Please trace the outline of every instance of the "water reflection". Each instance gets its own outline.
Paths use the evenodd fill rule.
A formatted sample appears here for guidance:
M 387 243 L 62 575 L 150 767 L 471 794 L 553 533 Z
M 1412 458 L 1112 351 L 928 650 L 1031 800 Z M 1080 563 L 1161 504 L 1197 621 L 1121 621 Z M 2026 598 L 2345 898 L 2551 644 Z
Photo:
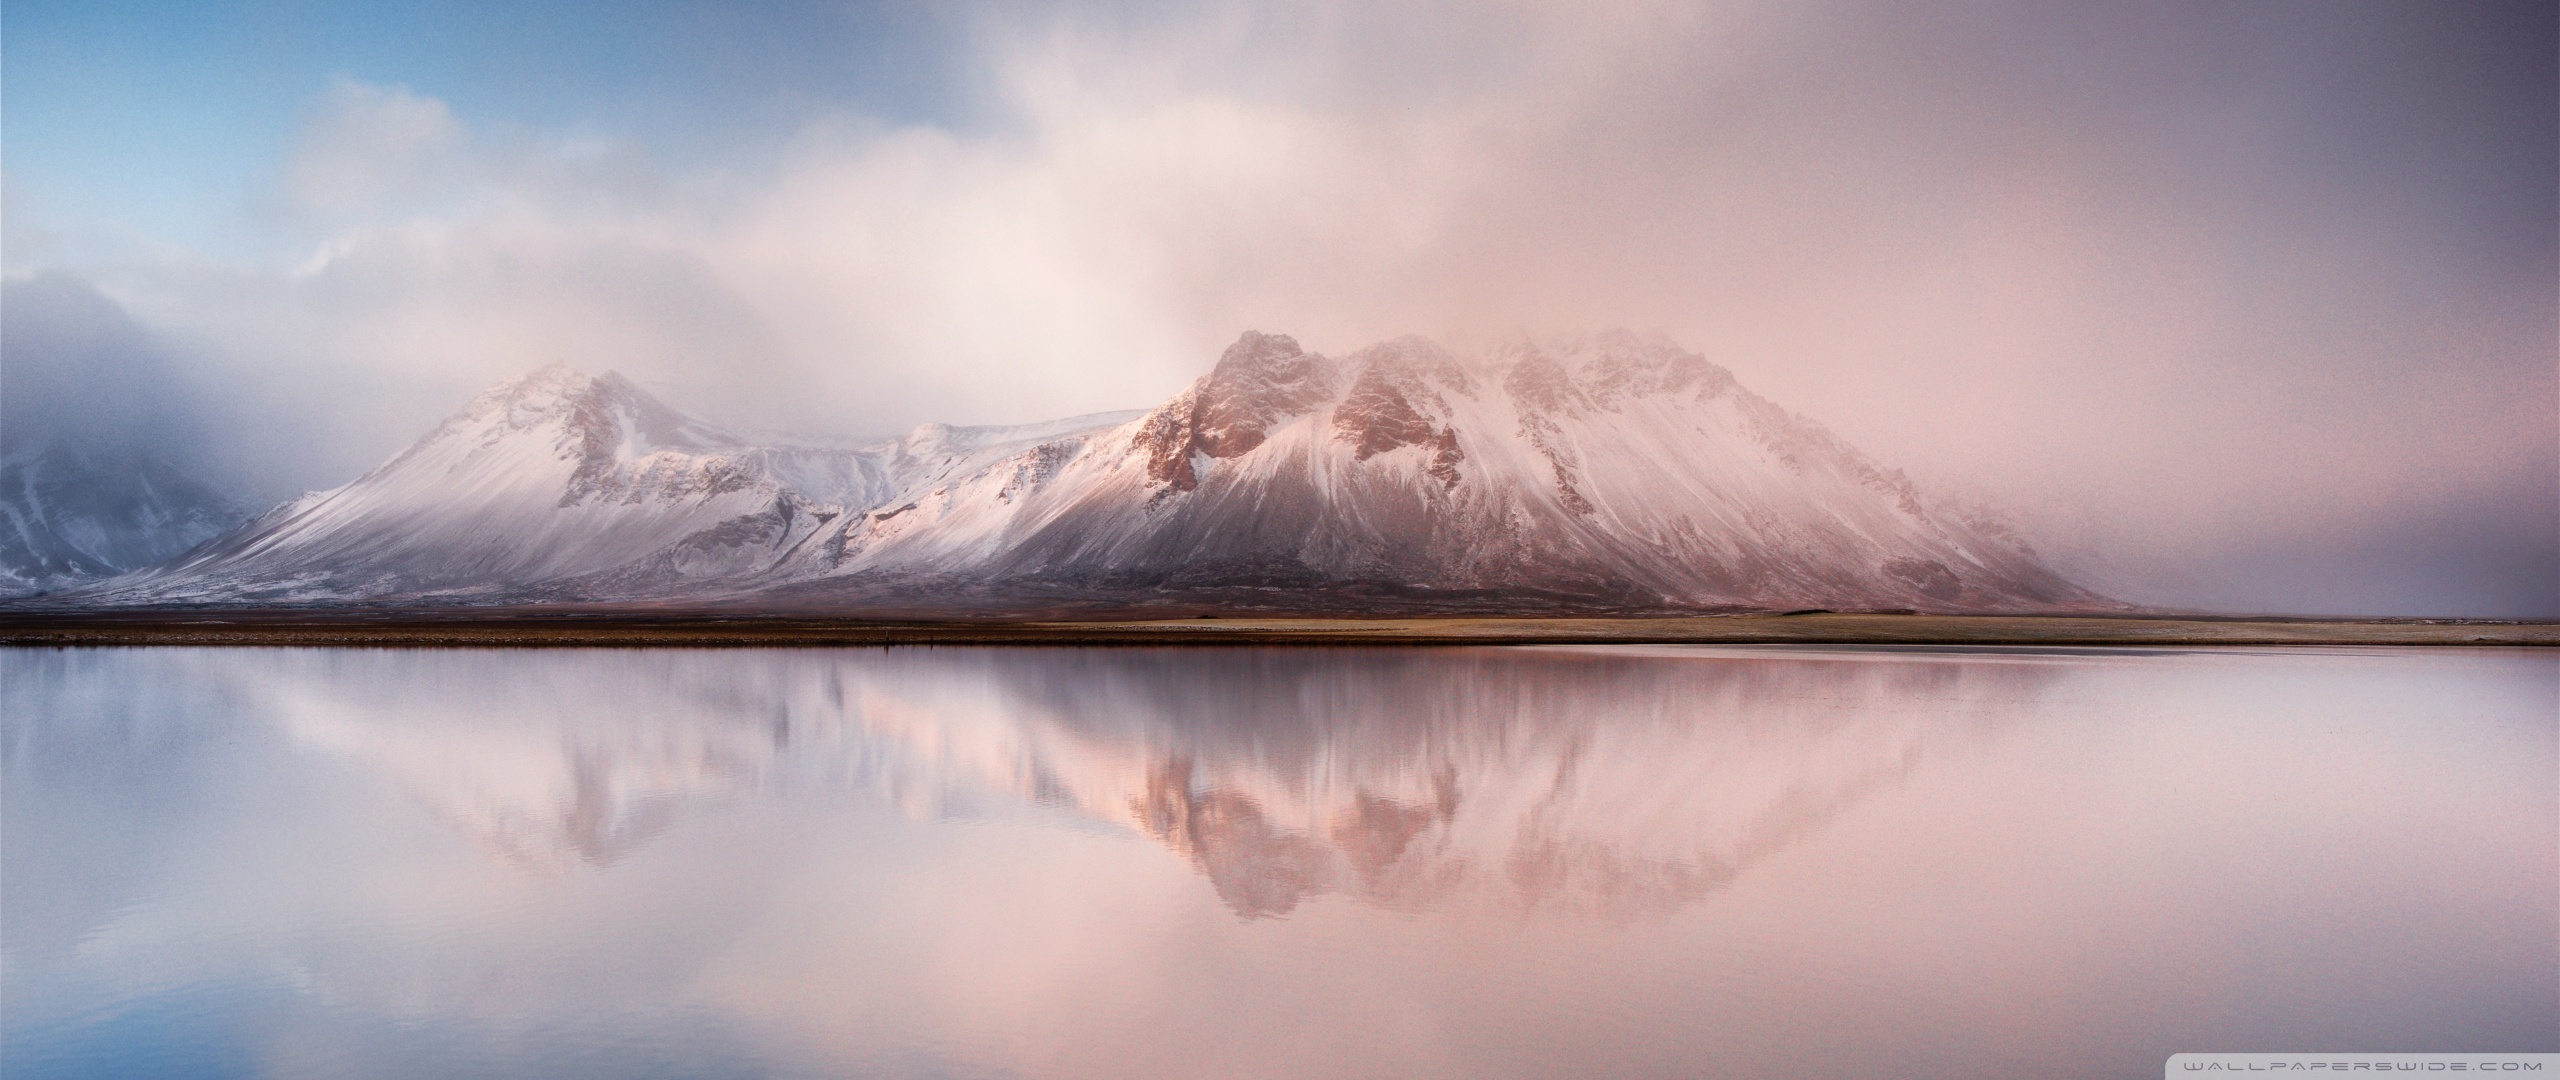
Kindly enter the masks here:
M 580 652 L 456 671 L 453 653 L 198 653 L 183 678 L 218 685 L 304 746 L 363 762 L 493 852 L 527 866 L 612 865 L 692 807 L 779 785 L 866 793 L 934 818 L 1006 798 L 1059 807 L 1148 835 L 1189 860 L 1240 916 L 1286 915 L 1311 895 L 1339 892 L 1394 909 L 1419 910 L 1454 897 L 1627 916 L 1668 910 L 1701 897 L 1917 766 L 1932 743 L 1965 739 L 2033 710 L 2057 670 L 2033 663 L 1647 656 L 1571 650 L 1462 652 L 922 650 L 775 653 L 744 669 L 723 653 Z
M 1562 648 L 1465 650 L 64 651 L 0 653 L 0 960 L 9 1074 L 1240 1075 L 1975 1075 L 2067 1060 L 2081 1074 L 2155 1070 L 2168 1052 L 2213 1044 L 2551 1050 L 2559 1027 L 2560 663 L 2538 653 L 2143 654 Z

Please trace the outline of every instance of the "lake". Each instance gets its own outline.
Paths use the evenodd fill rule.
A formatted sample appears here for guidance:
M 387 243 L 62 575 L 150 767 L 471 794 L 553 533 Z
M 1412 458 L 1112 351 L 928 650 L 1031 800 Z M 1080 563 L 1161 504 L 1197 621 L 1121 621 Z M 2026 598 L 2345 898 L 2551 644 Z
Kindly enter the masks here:
M 2148 650 L 1712 647 L 1126 649 L 917 647 L 857 650 L 0 650 L 0 1070 L 38 1077 L 2155 1076 L 2175 1051 L 2560 1051 L 2560 653 L 2524 650 Z

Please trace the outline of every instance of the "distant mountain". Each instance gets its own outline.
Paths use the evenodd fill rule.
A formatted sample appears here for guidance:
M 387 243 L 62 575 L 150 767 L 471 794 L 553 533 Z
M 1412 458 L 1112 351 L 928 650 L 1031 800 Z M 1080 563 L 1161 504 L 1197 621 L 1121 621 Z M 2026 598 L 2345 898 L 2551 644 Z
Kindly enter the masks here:
M 176 367 L 155 340 L 119 306 L 84 281 L 60 273 L 0 280 L 0 596 L 62 589 L 164 561 L 243 523 L 251 515 L 219 479 L 229 471 L 208 460 L 204 428 Z
M 1409 337 L 1335 359 L 1305 352 L 1287 336 L 1246 333 L 1195 386 L 1154 410 L 1013 428 L 922 427 L 899 441 L 857 446 L 784 445 L 744 438 L 685 418 L 620 377 L 551 368 L 489 391 L 410 449 L 347 486 L 299 499 L 174 562 L 85 591 L 90 602 L 304 603 L 337 601 L 478 602 L 657 600 L 961 608 L 1204 604 L 1314 610 L 1783 609 L 2050 610 L 2116 606 L 2057 577 L 2002 528 L 1935 508 L 1903 477 L 1738 385 L 1728 371 L 1667 342 L 1618 332 L 1580 339 L 1522 339 L 1468 352 Z
M 65 440 L 0 452 L 0 594 L 36 592 L 67 587 L 159 563 L 240 525 L 250 514 L 189 472 L 156 455 Z

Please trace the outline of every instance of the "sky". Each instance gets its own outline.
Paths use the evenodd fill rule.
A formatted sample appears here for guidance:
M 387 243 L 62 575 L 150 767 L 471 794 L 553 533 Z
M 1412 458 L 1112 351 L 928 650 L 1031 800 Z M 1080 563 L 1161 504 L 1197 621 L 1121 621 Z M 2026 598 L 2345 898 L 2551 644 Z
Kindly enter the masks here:
M 1331 353 L 1401 334 L 1628 328 L 1666 333 L 1937 492 L 1999 508 L 2066 572 L 2136 602 L 2263 612 L 2560 616 L 2560 31 L 2549 3 L 1481 3 L 139 4 L 13 0 L 0 15 L 0 260 L 10 290 L 7 371 L 124 365 L 200 416 L 205 457 L 259 500 L 345 482 L 493 382 L 554 361 L 625 372 L 687 411 L 738 426 L 884 435 L 924 422 L 1013 423 L 1153 404 L 1180 390 L 1244 329 L 1283 332 Z M 65 394 L 8 411 L 76 422 L 107 403 Z

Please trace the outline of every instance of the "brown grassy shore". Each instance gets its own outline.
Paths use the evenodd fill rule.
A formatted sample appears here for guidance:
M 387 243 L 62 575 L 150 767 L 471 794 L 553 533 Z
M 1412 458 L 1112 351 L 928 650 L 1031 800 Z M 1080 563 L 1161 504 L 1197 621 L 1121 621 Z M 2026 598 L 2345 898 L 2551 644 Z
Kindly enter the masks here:
M 1100 619 L 1086 618 L 853 619 L 785 615 L 612 611 L 443 610 L 439 611 L 0 612 L 0 645 L 15 647 L 110 646 L 591 647 L 775 647 L 909 645 L 1380 645 L 1599 644 L 1883 644 L 1985 646 L 2560 645 L 2560 623 L 2475 620 L 2340 620 L 2203 617 L 1975 616 L 1839 613 L 1557 618 L 1498 617 L 1326 618 L 1271 616 Z

